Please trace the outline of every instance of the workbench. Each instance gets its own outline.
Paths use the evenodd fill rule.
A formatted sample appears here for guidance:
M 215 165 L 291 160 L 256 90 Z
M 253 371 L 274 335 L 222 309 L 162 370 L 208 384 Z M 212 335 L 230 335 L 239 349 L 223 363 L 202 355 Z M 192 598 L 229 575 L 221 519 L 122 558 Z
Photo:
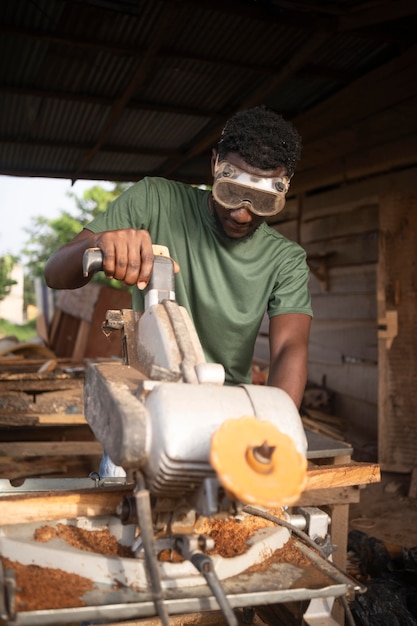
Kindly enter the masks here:
M 376 464 L 356 463 L 351 461 L 353 450 L 349 444 L 333 440 L 323 435 L 307 431 L 308 457 L 307 485 L 300 499 L 293 508 L 300 506 L 314 506 L 327 511 L 331 520 L 330 531 L 332 543 L 338 547 L 331 560 L 343 571 L 346 571 L 346 553 L 348 530 L 349 504 L 360 500 L 360 487 L 379 480 L 379 468 Z M 104 491 L 96 488 L 64 491 L 31 491 L 21 492 L 17 489 L 16 494 L 0 500 L 0 518 L 3 524 L 23 523 L 44 520 L 55 520 L 87 516 L 114 515 L 122 497 L 132 491 L 132 484 L 120 484 Z M 342 605 L 335 603 L 333 615 L 336 624 L 344 624 Z M 144 622 L 141 619 L 138 623 L 158 624 L 151 619 Z M 204 621 L 195 623 L 206 624 L 205 619 L 210 619 L 210 613 L 204 615 Z M 271 605 L 268 610 L 273 610 L 274 606 L 280 609 L 283 605 Z
M 369 483 L 380 481 L 379 468 L 373 464 L 356 464 L 351 461 L 353 449 L 350 444 L 334 440 L 327 436 L 306 430 L 308 445 L 307 457 L 309 464 L 309 483 L 296 506 L 316 506 L 327 510 L 331 519 L 330 529 L 332 542 L 338 548 L 333 556 L 333 560 L 338 567 L 344 571 L 346 570 L 347 544 L 349 513 L 349 504 L 359 502 L 360 496 L 360 488 Z M 337 466 L 335 474 L 331 472 L 331 465 Z M 346 475 L 341 474 L 342 467 L 346 469 Z

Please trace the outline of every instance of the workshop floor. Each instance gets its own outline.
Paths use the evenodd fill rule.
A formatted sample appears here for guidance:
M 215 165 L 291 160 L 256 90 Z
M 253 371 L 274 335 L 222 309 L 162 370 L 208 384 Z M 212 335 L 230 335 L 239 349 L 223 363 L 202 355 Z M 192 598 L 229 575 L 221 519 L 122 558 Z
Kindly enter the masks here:
M 402 474 L 382 472 L 381 482 L 368 485 L 362 489 L 359 503 L 350 505 L 350 529 L 362 531 L 364 533 L 392 546 L 399 546 L 410 549 L 417 546 L 417 498 L 409 497 L 410 480 L 411 474 Z

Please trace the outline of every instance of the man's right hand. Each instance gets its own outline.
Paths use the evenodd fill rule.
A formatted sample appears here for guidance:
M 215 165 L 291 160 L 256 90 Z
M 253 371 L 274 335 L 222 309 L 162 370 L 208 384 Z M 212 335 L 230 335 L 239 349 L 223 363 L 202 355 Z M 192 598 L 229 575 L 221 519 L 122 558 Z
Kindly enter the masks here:
M 84 228 L 73 240 L 56 251 L 47 262 L 45 269 L 45 278 L 49 287 L 56 289 L 71 289 L 78 288 L 86 284 L 91 279 L 92 275 L 84 277 L 82 267 L 82 260 L 85 250 L 89 248 L 101 248 L 103 255 L 103 271 L 108 278 L 114 278 L 121 281 L 127 285 L 137 284 L 140 289 L 144 289 L 148 283 L 152 273 L 154 256 L 152 248 L 152 242 L 149 232 L 145 230 L 126 229 L 95 233 Z
M 125 284 L 130 286 L 136 284 L 140 289 L 144 289 L 148 284 L 153 268 L 154 256 L 152 246 L 152 241 L 149 232 L 145 230 L 126 229 L 99 233 L 96 237 L 94 247 L 100 248 L 103 254 L 103 270 L 107 278 L 114 278 L 121 281 Z

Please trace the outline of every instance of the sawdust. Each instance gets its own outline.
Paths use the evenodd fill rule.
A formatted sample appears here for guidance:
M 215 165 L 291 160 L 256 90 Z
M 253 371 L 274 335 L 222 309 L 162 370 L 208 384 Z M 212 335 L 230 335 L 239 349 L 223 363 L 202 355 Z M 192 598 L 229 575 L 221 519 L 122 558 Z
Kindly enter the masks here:
M 197 522 L 195 530 L 200 534 L 206 535 L 212 538 L 215 542 L 215 547 L 208 554 L 218 554 L 223 557 L 228 558 L 244 554 L 248 548 L 247 541 L 254 535 L 257 530 L 267 527 L 276 526 L 274 523 L 259 517 L 245 515 L 240 518 L 229 518 L 225 519 L 217 518 L 209 518 L 201 517 Z M 278 516 L 283 513 L 279 512 Z
M 164 549 L 158 553 L 157 557 L 160 562 L 165 562 L 178 563 L 186 561 L 183 557 L 174 550 L 168 549 Z
M 42 526 L 35 530 L 34 537 L 36 541 L 43 542 L 47 542 L 56 537 L 60 538 L 73 547 L 82 550 L 109 556 L 130 557 L 134 556 L 130 548 L 119 544 L 116 539 L 107 528 L 100 530 L 87 530 L 76 526 L 59 523 L 55 526 Z
M 26 565 L 1 557 L 4 569 L 11 569 L 14 573 L 16 581 L 15 596 L 15 607 L 17 612 L 34 611 L 46 609 L 57 609 L 87 606 L 82 599 L 83 595 L 94 588 L 94 583 L 90 580 L 75 574 L 70 574 L 58 569 L 47 568 L 34 565 Z
M 267 527 L 276 526 L 274 523 L 259 517 L 246 515 L 239 518 L 215 518 L 199 517 L 194 528 L 195 532 L 200 535 L 204 535 L 213 539 L 215 543 L 214 549 L 206 551 L 209 556 L 218 555 L 225 558 L 229 558 L 242 555 L 248 550 L 248 546 L 247 542 L 254 534 L 258 530 Z M 174 550 L 166 549 L 157 554 L 159 561 L 166 562 L 181 562 L 185 559 Z M 271 514 L 281 518 L 283 510 L 274 510 Z
M 299 550 L 296 546 L 293 539 L 290 537 L 282 548 L 275 550 L 272 555 L 263 561 L 262 563 L 256 564 L 248 568 L 247 573 L 256 572 L 260 572 L 268 570 L 272 563 L 288 563 L 300 568 L 307 568 L 312 566 L 311 560 Z
M 16 580 L 16 611 L 20 612 L 85 606 L 82 596 L 94 588 L 94 583 L 89 579 L 57 569 L 47 568 L 34 565 L 25 565 L 2 557 L 3 568 L 13 570 Z M 216 547 L 207 554 L 229 558 L 243 554 L 248 548 L 247 542 L 257 530 L 277 525 L 260 517 L 246 515 L 239 518 L 199 518 L 195 530 L 214 539 Z M 98 530 L 89 530 L 70 525 L 59 523 L 53 526 L 47 525 L 39 527 L 33 535 L 37 542 L 47 542 L 59 537 L 74 548 L 107 556 L 134 557 L 130 548 L 120 545 L 108 529 Z M 290 538 L 282 548 L 276 551 L 262 563 L 253 566 L 246 571 L 266 571 L 271 563 L 282 562 L 291 563 L 302 568 L 311 565 L 310 561 L 296 548 Z M 158 556 L 159 561 L 180 562 L 185 559 L 173 550 L 162 550 Z M 280 516 L 283 512 L 276 510 L 273 515 Z

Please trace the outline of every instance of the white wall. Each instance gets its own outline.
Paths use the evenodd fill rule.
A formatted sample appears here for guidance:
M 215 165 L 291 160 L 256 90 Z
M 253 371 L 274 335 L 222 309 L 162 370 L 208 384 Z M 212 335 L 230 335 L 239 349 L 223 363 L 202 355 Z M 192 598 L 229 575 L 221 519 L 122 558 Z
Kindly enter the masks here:
M 25 323 L 23 304 L 24 269 L 22 265 L 18 265 L 16 264 L 13 269 L 11 274 L 11 278 L 16 281 L 16 284 L 12 286 L 10 294 L 0 302 L 0 317 L 12 323 L 19 324 Z

